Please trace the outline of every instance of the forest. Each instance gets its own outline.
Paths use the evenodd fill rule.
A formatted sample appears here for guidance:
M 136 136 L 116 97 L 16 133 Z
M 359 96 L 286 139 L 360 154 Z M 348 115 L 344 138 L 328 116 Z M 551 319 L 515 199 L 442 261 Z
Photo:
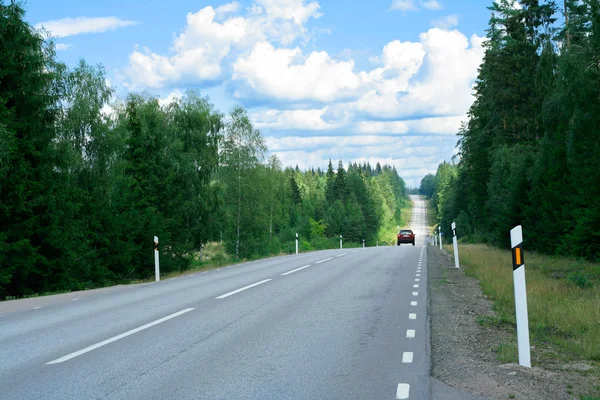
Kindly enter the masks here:
M 339 247 L 339 235 L 343 235 L 346 246 L 371 245 L 394 241 L 394 231 L 401 220 L 401 208 L 409 206 L 405 185 L 394 167 L 341 162 L 302 171 L 297 167 L 284 167 L 276 155 L 269 155 L 262 133 L 254 127 L 246 110 L 238 105 L 225 114 L 215 109 L 210 100 L 194 90 L 165 104 L 147 93 L 132 93 L 123 99 L 115 98 L 115 90 L 107 85 L 104 67 L 89 65 L 83 60 L 72 69 L 57 60 L 53 42 L 25 22 L 23 8 L 18 3 L 0 4 L 0 244 L 0 299 L 41 293 L 85 289 L 151 277 L 154 272 L 153 237 L 159 236 L 162 273 L 186 270 L 208 242 L 222 242 L 230 256 L 238 260 L 294 251 L 296 232 L 300 235 L 301 251 Z
M 421 182 L 420 192 L 431 198 L 437 210 L 437 218 L 446 236 L 451 236 L 451 222 L 456 220 L 458 236 L 464 240 L 490 243 L 506 248 L 510 246 L 509 230 L 520 223 L 523 227 L 525 247 L 539 252 L 579 257 L 594 261 L 600 261 L 600 0 L 566 0 L 558 4 L 552 1 L 522 0 L 519 7 L 514 7 L 512 1 L 502 0 L 491 5 L 485 55 L 474 89 L 475 100 L 458 135 L 459 154 L 451 161 L 440 164 L 435 175 L 429 173 Z

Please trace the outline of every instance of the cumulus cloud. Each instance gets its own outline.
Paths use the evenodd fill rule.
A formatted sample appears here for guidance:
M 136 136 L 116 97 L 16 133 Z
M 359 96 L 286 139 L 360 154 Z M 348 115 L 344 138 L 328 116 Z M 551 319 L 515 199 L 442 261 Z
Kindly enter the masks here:
M 450 31 L 434 28 L 420 35 L 420 42 L 425 53 L 423 64 L 422 78 L 409 83 L 405 90 L 394 93 L 387 93 L 376 90 L 370 90 L 353 104 L 348 104 L 355 112 L 369 116 L 381 118 L 403 118 L 413 115 L 462 115 L 473 102 L 472 86 L 484 53 L 483 44 L 483 38 L 473 35 L 469 41 L 463 34 L 457 31 Z
M 73 46 L 73 44 L 59 43 L 57 43 L 56 46 L 56 50 L 59 51 L 65 51 L 71 49 Z
M 426 8 L 432 10 L 438 10 L 442 8 L 442 5 L 436 0 L 427 0 L 425 1 L 421 0 L 421 5 Z
M 251 118 L 256 127 L 263 129 L 292 130 L 329 130 L 336 129 L 342 125 L 338 123 L 329 123 L 323 120 L 322 116 L 327 112 L 327 107 L 320 109 L 298 110 L 269 110 L 252 113 Z
M 413 11 L 417 11 L 420 9 L 417 4 L 416 0 L 392 0 L 392 3 L 390 7 L 391 10 L 398 10 L 404 12 Z M 442 6 L 439 1 L 435 0 L 419 0 L 419 5 L 427 9 L 434 10 L 438 10 L 442 8 Z
M 100 33 L 138 24 L 137 22 L 129 20 L 123 20 L 116 17 L 78 17 L 76 18 L 66 18 L 58 20 L 53 20 L 39 23 L 34 26 L 38 29 L 43 28 L 49 31 L 52 36 L 59 37 L 64 37 L 87 33 Z
M 392 0 L 392 5 L 391 3 L 390 9 L 395 10 L 399 10 L 404 12 L 411 11 L 417 11 L 418 9 L 415 0 Z
M 300 48 L 288 49 L 277 49 L 267 42 L 261 42 L 256 44 L 248 56 L 239 58 L 233 65 L 233 72 L 232 79 L 242 81 L 248 85 L 253 91 L 272 98 L 290 100 L 301 100 L 308 99 L 326 102 L 346 97 L 351 94 L 360 87 L 360 78 L 353 72 L 354 66 L 354 61 L 335 61 L 324 51 L 315 51 L 304 57 Z
M 437 28 L 444 29 L 450 29 L 457 26 L 458 24 L 458 16 L 455 14 L 451 14 L 453 15 L 449 15 L 438 18 L 431 21 L 431 25 Z
M 240 8 L 240 4 L 239 3 L 234 1 L 235 2 L 228 3 L 224 5 L 217 7 L 215 10 L 217 16 L 222 16 L 229 13 L 233 13 L 237 12 Z
M 307 29 L 305 25 L 309 19 L 320 17 L 319 6 L 316 2 L 305 4 L 303 0 L 256 0 L 245 16 L 225 16 L 237 12 L 241 6 L 235 2 L 215 8 L 208 6 L 196 12 L 187 14 L 185 28 L 175 38 L 169 55 L 154 53 L 148 47 L 137 48 L 130 55 L 128 65 L 124 72 L 127 87 L 134 89 L 141 87 L 161 88 L 180 83 L 192 82 L 199 83 L 214 80 L 223 76 L 222 61 L 233 51 L 242 51 L 250 48 L 260 42 L 270 42 L 288 45 L 300 38 L 307 38 Z
M 468 120 L 465 114 L 460 116 L 429 118 L 401 121 L 362 121 L 358 123 L 358 131 L 365 133 L 393 133 L 397 134 L 412 133 L 421 133 L 438 134 L 455 135 L 458 131 L 462 122 Z

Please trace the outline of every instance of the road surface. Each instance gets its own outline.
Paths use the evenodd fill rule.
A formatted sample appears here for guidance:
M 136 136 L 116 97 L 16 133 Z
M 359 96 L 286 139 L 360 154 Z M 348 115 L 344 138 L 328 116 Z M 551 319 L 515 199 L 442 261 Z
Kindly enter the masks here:
M 322 251 L 275 258 L 193 274 L 155 283 L 0 303 L 0 399 L 261 399 L 426 399 L 430 396 L 428 323 L 426 314 L 427 284 L 425 240 L 426 210 L 424 202 L 416 200 L 411 227 L 417 234 L 417 245 Z

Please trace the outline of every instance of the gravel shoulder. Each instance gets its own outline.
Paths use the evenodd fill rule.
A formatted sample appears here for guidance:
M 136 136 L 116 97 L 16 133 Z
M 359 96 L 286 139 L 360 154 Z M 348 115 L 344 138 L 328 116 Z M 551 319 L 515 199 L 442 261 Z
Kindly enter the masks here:
M 432 377 L 432 398 L 437 399 L 558 399 L 563 400 L 570 399 L 579 400 L 580 398 L 573 388 L 586 388 L 590 386 L 589 378 L 575 371 L 552 371 L 537 367 L 525 368 L 515 364 L 501 364 L 497 359 L 496 351 L 500 345 L 516 341 L 516 332 L 507 328 L 478 323 L 478 317 L 495 317 L 492 302 L 483 295 L 477 280 L 467 276 L 460 270 L 456 269 L 451 255 L 433 246 L 427 246 L 429 307 L 431 337 Z

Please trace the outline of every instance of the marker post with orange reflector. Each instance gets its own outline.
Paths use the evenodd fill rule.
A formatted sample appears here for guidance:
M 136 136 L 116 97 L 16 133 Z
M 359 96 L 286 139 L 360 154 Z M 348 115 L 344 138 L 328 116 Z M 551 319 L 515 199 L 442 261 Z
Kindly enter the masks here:
M 155 265 L 155 280 L 156 282 L 160 281 L 159 257 L 158 241 L 158 237 L 154 235 L 154 245 Z
M 528 324 L 528 316 L 525 271 L 524 258 L 522 245 L 523 239 L 522 232 L 522 228 L 520 225 L 510 230 L 513 265 L 513 272 L 515 299 L 516 316 L 518 343 L 518 348 L 519 364 L 527 367 L 531 367 L 530 352 L 530 346 Z
M 442 236 L 441 227 L 437 228 L 439 229 L 439 245 L 440 249 L 444 248 L 442 246 Z

